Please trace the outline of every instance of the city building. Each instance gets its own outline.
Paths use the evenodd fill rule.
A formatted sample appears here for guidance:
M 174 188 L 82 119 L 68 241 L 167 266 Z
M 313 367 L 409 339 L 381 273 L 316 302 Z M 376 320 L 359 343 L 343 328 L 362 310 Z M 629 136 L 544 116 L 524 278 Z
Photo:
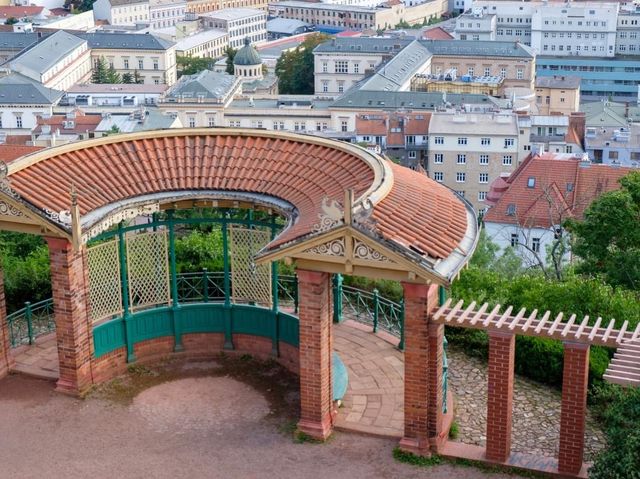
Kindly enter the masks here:
M 640 55 L 640 4 L 633 3 L 629 6 L 621 6 L 620 10 L 618 14 L 617 24 L 616 55 Z
M 96 0 L 93 6 L 94 16 L 96 20 L 105 20 L 111 25 L 135 25 L 136 23 L 149 22 L 150 18 L 149 14 L 150 8 L 149 0 Z
M 311 26 L 303 21 L 291 19 L 275 18 L 267 21 L 267 31 L 269 40 L 273 40 L 296 35 L 304 33 L 312 30 Z
M 149 84 L 161 84 L 172 85 L 177 79 L 176 66 L 175 44 L 150 34 L 112 33 L 84 33 L 79 35 L 87 41 L 91 52 L 91 60 L 93 65 L 99 58 L 104 57 L 110 67 L 112 65 L 119 74 L 129 73 L 137 73 L 143 82 Z
M 519 159 L 519 131 L 516 114 L 490 114 L 446 113 L 434 112 L 431 116 L 428 134 L 428 158 L 426 170 L 431 178 L 447 186 L 469 201 L 479 213 L 486 209 L 485 202 L 491 182 L 502 175 L 511 173 L 517 168 Z
M 65 90 L 74 84 L 89 79 L 91 72 L 91 55 L 87 41 L 83 38 L 71 34 L 64 31 L 57 31 L 19 54 L 10 61 L 8 65 L 11 70 L 41 83 L 44 87 L 59 90 Z
M 242 81 L 248 81 L 261 80 L 263 77 L 263 64 L 259 54 L 256 49 L 252 46 L 248 37 L 245 38 L 244 46 L 237 51 L 233 59 L 234 69 L 234 75 L 242 79 Z
M 22 75 L 14 73 L 0 78 L 0 132 L 11 135 L 21 135 L 28 134 L 37 125 L 37 115 L 52 115 L 53 109 L 63 96 L 63 92 L 44 87 L 40 83 Z
M 521 143 L 521 158 L 525 157 L 529 152 L 538 153 L 548 152 L 555 153 L 563 153 L 581 155 L 584 151 L 585 115 L 581 112 L 575 112 L 568 115 L 518 115 L 518 125 L 521 131 L 524 130 L 525 137 Z
M 87 115 L 80 109 L 74 109 L 62 115 L 57 114 L 53 115 L 43 115 L 38 117 L 37 124 L 31 132 L 31 144 L 35 146 L 47 147 L 51 147 L 95 137 L 95 129 L 102 120 L 101 115 Z
M 162 28 L 174 26 L 179 22 L 183 20 L 185 16 L 187 3 L 186 0 L 149 0 L 149 24 L 152 29 Z
M 242 90 L 242 81 L 233 75 L 205 70 L 195 75 L 184 75 L 159 99 L 158 106 L 161 112 L 166 115 L 179 118 L 182 125 L 189 128 L 200 127 L 211 127 L 224 125 L 224 110 Z
M 602 193 L 619 188 L 619 179 L 633 169 L 593 164 L 586 158 L 550 153 L 540 155 L 534 154 L 523 161 L 519 168 L 508 177 L 500 177 L 492 184 L 489 202 L 491 206 L 484 216 L 485 231 L 489 239 L 500 247 L 501 252 L 510 247 L 522 258 L 524 265 L 534 267 L 540 263 L 547 264 L 547 253 L 554 243 L 561 239 L 567 244 L 562 225 L 567 218 L 582 218 L 585 209 Z M 568 253 L 564 258 L 569 259 Z
M 142 105 L 150 106 L 155 104 L 168 87 L 164 85 L 146 84 L 104 84 L 83 83 L 74 85 L 67 90 L 59 106 L 77 107 L 86 112 L 95 112 L 116 111 L 122 109 L 132 109 Z
M 462 14 L 456 17 L 455 34 L 455 38 L 461 40 L 484 41 L 496 41 L 497 20 L 497 16 L 494 12 L 493 14 L 485 13 L 482 7 L 474 7 L 468 12 Z
M 264 43 L 267 39 L 267 31 L 266 27 L 267 15 L 264 10 L 245 8 L 236 8 L 232 9 L 224 9 L 207 13 L 200 15 L 202 25 L 207 29 L 217 29 L 227 32 L 230 47 L 237 49 L 243 45 L 246 37 L 252 43 Z
M 192 35 L 176 39 L 175 53 L 179 56 L 197 57 L 204 58 L 219 58 L 223 56 L 229 44 L 228 33 L 224 31 L 212 29 L 201 31 Z
M 592 157 L 594 163 L 601 163 L 615 166 L 640 167 L 640 124 L 631 123 L 625 126 L 621 126 L 617 128 L 588 126 L 586 129 L 585 140 L 586 149 L 591 159 Z
M 0 31 L 0 65 L 11 59 L 24 50 L 37 42 L 39 37 L 37 33 L 29 33 L 27 32 L 21 33 Z
M 19 6 L 0 6 L 0 25 L 5 24 L 7 20 L 12 19 L 27 21 L 34 23 L 46 22 L 52 14 L 49 9 L 43 6 L 29 5 L 21 5 Z
M 232 9 L 243 8 L 260 9 L 266 11 L 268 7 L 268 0 L 187 0 L 187 7 L 186 5 L 187 12 L 198 14 L 211 12 L 228 8 Z
M 543 115 L 558 113 L 566 115 L 579 111 L 580 103 L 580 90 L 581 78 L 578 76 L 562 76 L 554 75 L 552 76 L 541 76 L 536 78 L 535 83 L 536 105 L 538 114 Z

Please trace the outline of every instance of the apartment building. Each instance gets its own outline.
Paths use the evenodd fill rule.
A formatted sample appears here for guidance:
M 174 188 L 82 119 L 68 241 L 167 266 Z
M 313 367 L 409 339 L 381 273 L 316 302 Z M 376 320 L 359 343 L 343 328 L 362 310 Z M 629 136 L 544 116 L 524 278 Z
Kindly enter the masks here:
M 485 202 L 491 182 L 502 175 L 511 173 L 517 168 L 519 155 L 519 130 L 515 114 L 490 114 L 444 113 L 436 112 L 431 115 L 428 134 L 428 149 L 427 172 L 432 179 L 447 186 L 469 201 L 479 213 L 487 208 Z
M 223 56 L 229 44 L 229 37 L 227 32 L 220 30 L 205 30 L 198 33 L 177 40 L 175 49 L 176 55 L 183 56 L 206 58 L 219 58 Z
M 545 152 L 581 155 L 584 151 L 585 115 L 581 112 L 575 112 L 568 115 L 525 115 L 521 114 L 517 116 L 520 139 L 520 158 L 526 157 L 530 152 L 537 153 Z
M 616 54 L 621 55 L 640 55 L 640 5 L 635 4 L 631 7 L 622 7 L 618 14 L 617 25 Z
M 233 9 L 242 8 L 260 9 L 266 11 L 268 7 L 268 0 L 187 0 L 187 7 L 186 5 L 187 12 L 197 14 L 210 12 L 227 8 Z
M 179 22 L 183 20 L 185 16 L 187 4 L 186 0 L 149 0 L 149 23 L 151 28 L 154 29 L 164 28 L 174 26 Z
M 149 0 L 96 0 L 93 6 L 94 16 L 96 20 L 104 20 L 108 21 L 110 25 L 135 25 L 136 23 L 149 22 L 150 18 L 150 7 Z
M 267 31 L 266 27 L 267 15 L 265 11 L 256 9 L 244 8 L 235 8 L 231 9 L 224 9 L 200 15 L 201 22 L 204 28 L 222 30 L 228 34 L 228 41 L 230 47 L 237 49 L 243 45 L 246 38 L 253 44 L 257 43 L 259 44 L 267 41 Z
M 480 7 L 474 7 L 470 12 L 464 13 L 456 17 L 456 23 L 454 35 L 456 39 L 462 40 L 485 41 L 496 41 L 497 19 L 497 14 L 488 14 Z
M 541 115 L 547 115 L 557 113 L 567 115 L 579 111 L 580 103 L 580 90 L 581 78 L 577 76 L 564 76 L 554 75 L 537 77 L 535 81 L 535 89 L 537 113 Z
M 63 31 L 57 31 L 33 46 L 24 50 L 9 62 L 10 69 L 42 84 L 44 87 L 63 91 L 75 83 L 87 80 L 91 73 L 91 56 L 87 40 Z
M 137 72 L 145 84 L 163 84 L 170 85 L 174 84 L 177 78 L 175 44 L 150 34 L 114 33 L 87 33 L 79 35 L 86 40 L 91 51 L 91 61 L 93 65 L 102 57 L 120 74 Z

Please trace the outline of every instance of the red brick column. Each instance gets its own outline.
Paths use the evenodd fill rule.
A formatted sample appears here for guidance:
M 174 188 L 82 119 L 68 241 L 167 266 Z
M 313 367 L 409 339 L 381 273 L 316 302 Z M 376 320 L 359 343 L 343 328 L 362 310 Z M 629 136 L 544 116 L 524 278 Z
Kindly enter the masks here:
M 559 472 L 567 474 L 578 474 L 582 468 L 583 462 L 586 405 L 590 346 L 586 344 L 564 342 L 564 359 L 560 427 L 560 437 L 558 466 Z
M 330 275 L 325 273 L 297 269 L 299 300 L 299 348 L 301 415 L 298 425 L 299 430 L 318 440 L 325 440 L 331 434 L 333 424 L 332 375 L 331 361 L 332 349 L 332 326 L 331 317 L 332 305 Z
M 3 274 L 2 268 L 0 266 L 0 379 L 6 376 L 13 365 L 13 359 L 10 352 L 10 346 L 8 324 L 6 318 L 6 307 Z
M 444 350 L 443 346 L 444 336 L 444 325 L 438 324 L 428 324 L 428 349 L 429 353 L 428 368 L 428 428 L 430 436 L 430 442 L 432 449 L 436 453 L 446 442 L 447 436 L 443 431 L 443 423 L 444 419 L 443 404 L 445 399 L 443 396 L 443 360 Z
M 438 419 L 438 403 L 433 404 L 442 393 L 432 389 L 441 390 L 441 385 L 437 383 L 437 378 L 442 376 L 442 362 L 441 351 L 439 364 L 434 372 L 431 360 L 438 357 L 438 351 L 430 352 L 430 344 L 436 342 L 440 332 L 436 329 L 429 330 L 428 320 L 430 311 L 438 304 L 438 287 L 403 282 L 405 308 L 405 350 L 404 355 L 405 365 L 404 388 L 404 434 L 399 446 L 404 450 L 416 454 L 426 456 L 430 455 L 430 437 L 435 435 L 438 424 L 442 425 L 442 418 Z
M 86 268 L 86 248 L 79 252 L 74 252 L 71 243 L 65 239 L 53 238 L 45 238 L 49 246 L 53 300 L 60 371 L 60 375 L 57 385 L 57 390 L 64 393 L 75 395 L 81 395 L 92 384 L 91 363 L 91 341 L 92 329 L 88 319 Z
M 489 335 L 488 385 L 487 420 L 487 435 L 486 456 L 487 460 L 503 462 L 509 458 L 511 450 L 511 442 L 515 351 L 515 337 L 514 333 L 491 331 Z

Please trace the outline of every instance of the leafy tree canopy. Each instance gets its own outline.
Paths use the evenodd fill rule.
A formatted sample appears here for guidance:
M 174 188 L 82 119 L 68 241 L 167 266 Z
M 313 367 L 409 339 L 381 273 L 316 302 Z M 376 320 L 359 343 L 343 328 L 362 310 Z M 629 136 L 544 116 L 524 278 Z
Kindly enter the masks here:
M 605 193 L 593 202 L 586 211 L 583 221 L 569 221 L 567 227 L 574 235 L 573 252 L 583 260 L 577 266 L 578 272 L 600 276 L 609 284 L 622 286 L 636 290 L 640 288 L 640 172 L 634 172 L 620 179 L 621 189 Z
M 283 94 L 312 94 L 314 91 L 314 62 L 313 49 L 320 44 L 330 39 L 330 36 L 322 33 L 314 33 L 306 38 L 303 43 L 293 50 L 285 52 L 281 55 L 276 64 L 276 73 L 279 79 L 279 91 Z
M 191 75 L 196 74 L 202 71 L 207 70 L 212 68 L 214 62 L 214 58 L 205 58 L 182 56 L 177 56 L 177 63 L 180 75 Z
M 237 52 L 237 50 L 229 46 L 225 49 L 225 54 L 227 58 L 226 61 L 226 71 L 227 73 L 232 75 L 235 73 L 234 68 L 234 59 Z

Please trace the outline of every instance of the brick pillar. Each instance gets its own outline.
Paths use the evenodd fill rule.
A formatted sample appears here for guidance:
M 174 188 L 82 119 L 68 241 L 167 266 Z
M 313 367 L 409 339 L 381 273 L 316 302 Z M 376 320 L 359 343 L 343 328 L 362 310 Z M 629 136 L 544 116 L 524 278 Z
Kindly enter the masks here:
M 428 363 L 428 428 L 430 436 L 430 442 L 433 452 L 438 452 L 442 446 L 447 442 L 447 435 L 443 430 L 443 423 L 444 419 L 443 406 L 445 399 L 443 395 L 443 360 L 444 350 L 443 346 L 444 336 L 444 325 L 438 324 L 428 324 L 428 354 L 429 358 Z M 429 311 L 433 312 L 433 308 Z
M 564 359 L 560 427 L 560 437 L 558 467 L 560 473 L 571 474 L 578 474 L 582 468 L 584 444 L 586 405 L 590 346 L 586 344 L 564 342 Z
M 86 267 L 86 248 L 79 252 L 74 252 L 71 243 L 65 239 L 55 238 L 46 238 L 49 247 L 53 301 L 60 371 L 60 375 L 57 385 L 57 391 L 74 395 L 80 395 L 92 385 L 91 362 L 91 339 L 92 329 L 88 319 Z
M 437 398 L 442 396 L 441 383 L 437 383 L 438 377 L 442 378 L 442 353 L 430 351 L 430 345 L 437 341 L 437 336 L 441 336 L 441 332 L 436 328 L 430 331 L 428 321 L 430 311 L 438 304 L 438 287 L 409 283 L 403 283 L 405 307 L 405 347 L 404 358 L 405 362 L 404 385 L 404 434 L 399 446 L 404 450 L 416 454 L 426 456 L 430 455 L 430 437 L 435 436 L 437 427 L 442 424 L 441 411 L 437 413 L 438 407 Z M 440 355 L 439 366 L 431 364 L 432 359 Z M 440 392 L 432 390 L 434 386 Z
M 509 458 L 511 450 L 512 420 L 514 375 L 515 345 L 515 334 L 506 332 L 490 331 L 489 336 L 488 384 L 487 421 L 487 434 L 486 459 L 493 461 L 504 462 Z
M 331 434 L 333 425 L 332 372 L 331 362 L 332 350 L 332 326 L 331 317 L 332 307 L 330 275 L 325 273 L 297 269 L 299 300 L 299 344 L 301 416 L 298 425 L 299 430 L 318 440 L 325 440 Z
M 13 359 L 10 352 L 9 330 L 6 318 L 6 306 L 2 267 L 0 267 L 0 379 L 6 376 L 11 368 L 13 367 Z

